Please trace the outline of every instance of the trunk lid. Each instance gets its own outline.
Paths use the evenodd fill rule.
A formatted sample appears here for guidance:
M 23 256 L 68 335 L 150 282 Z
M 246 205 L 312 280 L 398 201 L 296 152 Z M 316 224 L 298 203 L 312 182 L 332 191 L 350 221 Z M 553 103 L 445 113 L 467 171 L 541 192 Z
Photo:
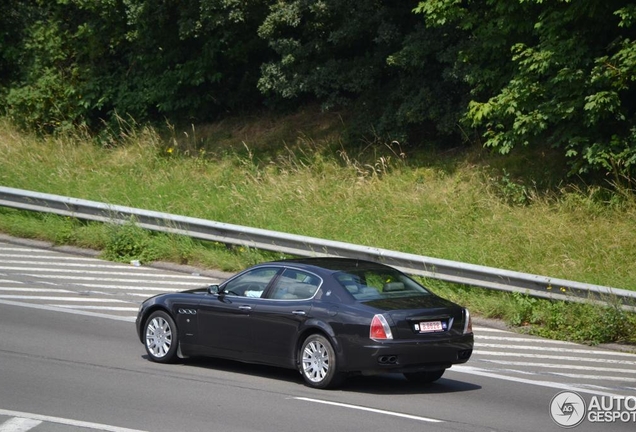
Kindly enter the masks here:
M 434 295 L 416 296 L 379 299 L 361 302 L 366 305 L 381 311 L 388 321 L 392 331 L 394 339 L 412 339 L 446 337 L 450 334 L 462 334 L 465 316 L 464 309 L 454 303 Z

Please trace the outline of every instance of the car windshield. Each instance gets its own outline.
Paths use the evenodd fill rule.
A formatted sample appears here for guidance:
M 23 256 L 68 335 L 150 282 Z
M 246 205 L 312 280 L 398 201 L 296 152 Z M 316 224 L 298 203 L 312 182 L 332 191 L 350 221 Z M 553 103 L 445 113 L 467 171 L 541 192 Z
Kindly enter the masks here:
M 389 298 L 406 297 L 417 295 L 428 295 L 432 294 L 423 287 L 402 273 L 392 268 L 366 268 L 364 269 L 353 269 L 349 271 L 343 271 L 335 274 L 335 277 L 342 286 L 358 300 L 363 300 Z

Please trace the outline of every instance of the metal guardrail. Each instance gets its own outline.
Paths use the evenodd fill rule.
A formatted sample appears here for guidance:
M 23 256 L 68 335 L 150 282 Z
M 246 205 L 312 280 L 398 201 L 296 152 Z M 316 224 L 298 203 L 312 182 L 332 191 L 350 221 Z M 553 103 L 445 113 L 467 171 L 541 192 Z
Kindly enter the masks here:
M 366 246 L 352 244 L 224 223 L 79 199 L 0 186 L 0 206 L 32 211 L 52 213 L 82 219 L 109 223 L 124 224 L 132 221 L 139 226 L 151 230 L 188 236 L 199 239 L 284 253 L 300 257 L 319 256 L 337 256 L 379 261 L 398 268 L 409 274 L 451 282 L 510 292 L 516 292 L 546 298 L 572 301 L 601 300 L 619 300 L 628 310 L 636 310 L 636 291 L 596 285 L 440 259 Z

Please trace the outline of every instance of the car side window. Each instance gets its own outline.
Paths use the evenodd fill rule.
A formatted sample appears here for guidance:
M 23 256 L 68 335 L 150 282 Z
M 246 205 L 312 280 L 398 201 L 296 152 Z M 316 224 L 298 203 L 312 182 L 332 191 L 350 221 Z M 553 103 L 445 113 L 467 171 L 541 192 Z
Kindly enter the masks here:
M 261 297 L 263 293 L 271 281 L 277 274 L 280 269 L 273 267 L 266 267 L 262 268 L 258 268 L 242 274 L 231 280 L 222 287 L 225 293 L 230 296 L 237 296 L 257 298 Z
M 290 300 L 296 300 L 309 299 L 313 297 L 320 285 L 321 279 L 314 275 L 303 271 L 292 269 L 285 269 L 277 281 L 272 291 L 268 297 L 273 299 Z

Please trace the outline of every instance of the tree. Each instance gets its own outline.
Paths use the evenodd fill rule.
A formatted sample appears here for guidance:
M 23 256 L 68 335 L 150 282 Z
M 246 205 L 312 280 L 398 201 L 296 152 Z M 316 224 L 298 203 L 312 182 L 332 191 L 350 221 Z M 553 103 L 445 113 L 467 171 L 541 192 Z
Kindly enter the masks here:
M 592 0 L 573 2 L 566 0 L 547 2 L 540 0 L 490 0 L 485 2 L 438 0 L 420 3 L 416 12 L 424 14 L 428 25 L 461 32 L 467 42 L 460 44 L 456 61 L 466 70 L 465 79 L 470 86 L 472 98 L 463 116 L 464 123 L 480 131 L 485 145 L 505 154 L 517 146 L 548 144 L 563 150 L 569 158 L 572 173 L 595 171 L 611 172 L 618 177 L 631 178 L 636 164 L 636 119 L 634 110 L 636 58 L 634 19 L 636 8 L 628 1 L 614 0 L 610 1 Z M 483 53 L 492 48 L 498 50 L 494 58 Z M 492 62 L 490 66 L 483 65 L 484 58 Z
M 29 0 L 5 0 L 0 5 L 0 101 L 4 100 L 11 84 L 20 78 L 24 65 L 23 58 L 25 31 L 27 24 L 36 18 L 38 11 Z M 0 108 L 4 108 L 4 104 L 0 103 Z
M 97 129 L 118 116 L 129 116 L 138 121 L 161 121 L 165 118 L 175 121 L 210 120 L 220 113 L 259 103 L 261 97 L 256 88 L 260 64 L 267 51 L 266 44 L 255 34 L 266 10 L 264 0 L 102 0 L 36 0 L 37 8 L 41 18 L 28 22 L 24 45 L 25 64 L 22 76 L 13 83 L 6 99 L 6 105 L 10 114 L 24 125 L 45 131 L 52 131 L 84 125 Z
M 425 79 L 433 73 L 415 79 L 411 69 L 416 65 L 403 57 L 390 57 L 403 49 L 405 38 L 417 29 L 421 30 L 421 23 L 412 11 L 416 1 L 338 0 L 293 0 L 274 3 L 259 30 L 259 35 L 269 43 L 277 58 L 265 63 L 261 68 L 262 74 L 258 84 L 260 90 L 266 95 L 288 100 L 319 101 L 325 111 L 348 106 L 359 131 L 374 131 L 381 134 L 404 135 L 405 129 L 427 117 L 418 112 L 422 104 L 430 104 L 436 96 L 420 94 L 413 99 L 409 93 L 416 81 L 426 86 Z M 427 47 L 429 51 L 419 56 L 417 61 L 422 61 L 436 45 L 429 38 Z M 412 109 L 406 106 L 410 104 L 420 104 Z M 406 103 L 401 99 L 405 96 L 410 99 Z M 407 78 L 401 82 L 401 75 Z

